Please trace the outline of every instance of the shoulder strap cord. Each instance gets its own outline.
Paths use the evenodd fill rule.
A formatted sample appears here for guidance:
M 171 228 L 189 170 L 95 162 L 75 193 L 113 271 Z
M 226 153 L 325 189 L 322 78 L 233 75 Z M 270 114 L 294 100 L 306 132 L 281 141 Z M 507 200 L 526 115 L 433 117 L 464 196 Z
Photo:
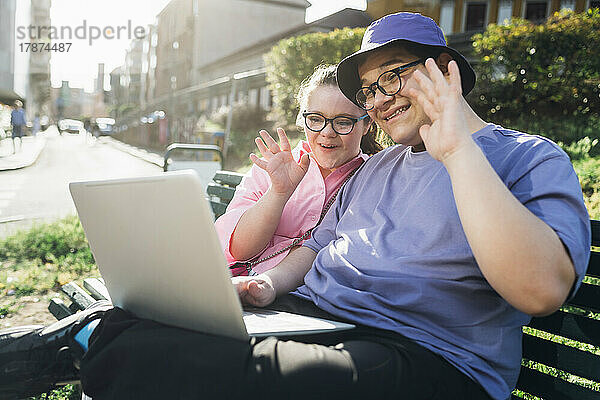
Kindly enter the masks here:
M 269 255 L 256 260 L 244 262 L 236 263 L 230 267 L 238 267 L 242 266 L 246 268 L 250 277 L 258 274 L 252 270 L 253 266 L 272 258 L 292 248 L 308 238 L 309 238 L 312 232 L 322 221 L 327 212 L 335 200 L 339 192 L 353 175 L 366 163 L 366 161 L 349 173 L 343 182 L 323 208 L 319 220 L 316 225 L 308 230 L 301 236 L 293 240 L 293 242 L 287 246 Z

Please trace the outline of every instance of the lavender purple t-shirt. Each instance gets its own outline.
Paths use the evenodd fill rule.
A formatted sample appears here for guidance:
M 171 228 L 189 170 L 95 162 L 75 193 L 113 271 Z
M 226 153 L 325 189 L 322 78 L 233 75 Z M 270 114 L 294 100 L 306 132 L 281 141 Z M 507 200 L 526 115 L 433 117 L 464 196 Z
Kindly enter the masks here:
M 495 292 L 482 275 L 464 234 L 453 197 L 449 175 L 442 164 L 425 152 L 414 153 L 410 147 L 393 146 L 370 158 L 359 173 L 349 181 L 321 224 L 304 245 L 319 253 L 305 279 L 305 284 L 296 293 L 311 300 L 319 307 L 337 316 L 365 325 L 390 330 L 402 334 L 443 357 L 468 376 L 480 383 L 494 399 L 508 399 L 519 374 L 521 355 L 521 326 L 528 323 L 530 317 L 514 308 Z M 584 204 L 579 183 L 568 156 L 555 144 L 544 138 L 511 131 L 491 124 L 472 135 L 496 172 L 517 199 L 556 231 L 574 261 L 577 277 L 576 289 L 584 276 L 590 249 L 589 217 Z

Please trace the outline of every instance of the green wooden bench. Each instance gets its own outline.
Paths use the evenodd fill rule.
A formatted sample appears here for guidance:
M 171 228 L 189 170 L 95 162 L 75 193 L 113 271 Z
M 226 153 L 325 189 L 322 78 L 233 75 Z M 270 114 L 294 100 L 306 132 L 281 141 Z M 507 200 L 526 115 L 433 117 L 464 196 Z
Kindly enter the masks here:
M 592 220 L 592 251 L 586 277 L 575 297 L 564 305 L 560 310 L 546 317 L 534 318 L 524 330 L 523 341 L 523 364 L 517 385 L 517 389 L 547 400 L 561 399 L 586 400 L 600 400 L 600 221 Z M 512 399 L 518 398 L 514 392 Z
M 214 183 L 209 183 L 207 187 L 207 193 L 209 197 L 212 208 L 216 218 L 222 215 L 225 211 L 235 192 L 235 188 L 241 181 L 244 175 L 229 171 L 218 171 L 213 178 Z
M 586 277 L 576 296 L 558 311 L 549 316 L 541 318 L 533 318 L 530 324 L 524 328 L 523 343 L 523 364 L 516 390 L 511 399 L 517 399 L 522 392 L 547 400 L 600 400 L 600 221 L 592 220 L 592 252 Z M 100 278 L 88 278 L 83 281 L 84 289 L 72 282 L 62 287 L 63 292 L 73 301 L 70 305 L 66 305 L 59 299 L 53 299 L 48 308 L 56 318 L 61 319 L 85 307 L 95 300 L 108 298 L 108 294 Z M 243 175 L 227 171 L 218 171 L 206 189 L 216 218 L 223 214 Z

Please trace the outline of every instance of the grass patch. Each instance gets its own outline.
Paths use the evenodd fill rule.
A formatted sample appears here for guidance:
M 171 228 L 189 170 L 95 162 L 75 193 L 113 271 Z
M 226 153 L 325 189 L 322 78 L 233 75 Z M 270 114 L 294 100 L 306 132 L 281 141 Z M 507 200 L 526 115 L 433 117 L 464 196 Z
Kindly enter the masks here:
M 540 363 L 535 362 L 530 360 L 522 360 L 522 365 L 529 368 L 537 370 L 546 374 L 583 387 L 596 391 L 600 392 L 600 383 L 592 381 L 588 379 L 576 376 L 565 371 Z
M 0 290 L 6 295 L 20 297 L 28 295 L 43 295 L 52 290 L 59 290 L 60 286 L 71 281 L 93 276 L 99 276 L 98 271 L 81 225 L 76 216 L 70 216 L 55 222 L 37 225 L 26 231 L 20 231 L 0 242 L 0 257 L 3 261 L 0 265 Z
M 582 282 L 594 285 L 600 286 L 600 278 L 598 278 L 590 276 L 585 276 Z M 599 250 L 594 250 L 597 251 Z
M 45 393 L 35 397 L 30 397 L 30 400 L 80 400 L 82 395 L 79 385 L 72 385 L 70 384 L 65 386 L 47 393 Z
M 523 327 L 523 332 L 534 336 L 538 337 L 560 344 L 571 347 L 594 354 L 600 356 L 600 348 L 593 345 L 587 343 L 583 343 L 567 338 L 558 335 L 552 334 L 529 327 Z M 600 391 L 600 385 L 599 388 Z
M 30 230 L 20 231 L 0 242 L 0 259 L 18 262 L 29 260 L 39 260 L 42 264 L 62 262 L 70 266 L 88 266 L 94 263 L 82 226 L 76 216 L 69 216 L 55 222 L 35 225 Z
M 28 230 L 20 231 L 0 241 L 0 293 L 2 293 L 0 307 L 0 320 L 18 311 L 21 306 L 19 301 L 19 297 L 35 295 L 40 297 L 51 291 L 59 291 L 61 286 L 71 281 L 80 281 L 86 277 L 100 276 L 96 266 L 79 219 L 75 216 L 70 216 L 55 222 L 37 225 Z M 38 400 L 73 400 L 81 398 L 81 391 L 78 385 L 68 385 L 30 399 Z
M 14 312 L 14 304 L 11 304 L 7 305 L 0 305 L 0 319 L 5 317 L 9 314 L 13 312 Z
M 518 397 L 521 398 L 528 400 L 545 400 L 536 396 L 531 395 L 527 393 L 517 389 L 515 389 L 512 393 Z

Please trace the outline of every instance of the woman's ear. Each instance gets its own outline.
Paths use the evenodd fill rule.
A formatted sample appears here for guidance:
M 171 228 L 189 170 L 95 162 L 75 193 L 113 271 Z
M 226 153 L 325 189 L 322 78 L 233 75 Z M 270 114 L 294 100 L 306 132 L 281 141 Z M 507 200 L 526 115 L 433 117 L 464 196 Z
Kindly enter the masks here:
M 451 60 L 452 60 L 452 56 L 449 54 L 444 52 L 439 55 L 436 60 L 436 63 L 444 75 L 448 75 L 448 65 Z

